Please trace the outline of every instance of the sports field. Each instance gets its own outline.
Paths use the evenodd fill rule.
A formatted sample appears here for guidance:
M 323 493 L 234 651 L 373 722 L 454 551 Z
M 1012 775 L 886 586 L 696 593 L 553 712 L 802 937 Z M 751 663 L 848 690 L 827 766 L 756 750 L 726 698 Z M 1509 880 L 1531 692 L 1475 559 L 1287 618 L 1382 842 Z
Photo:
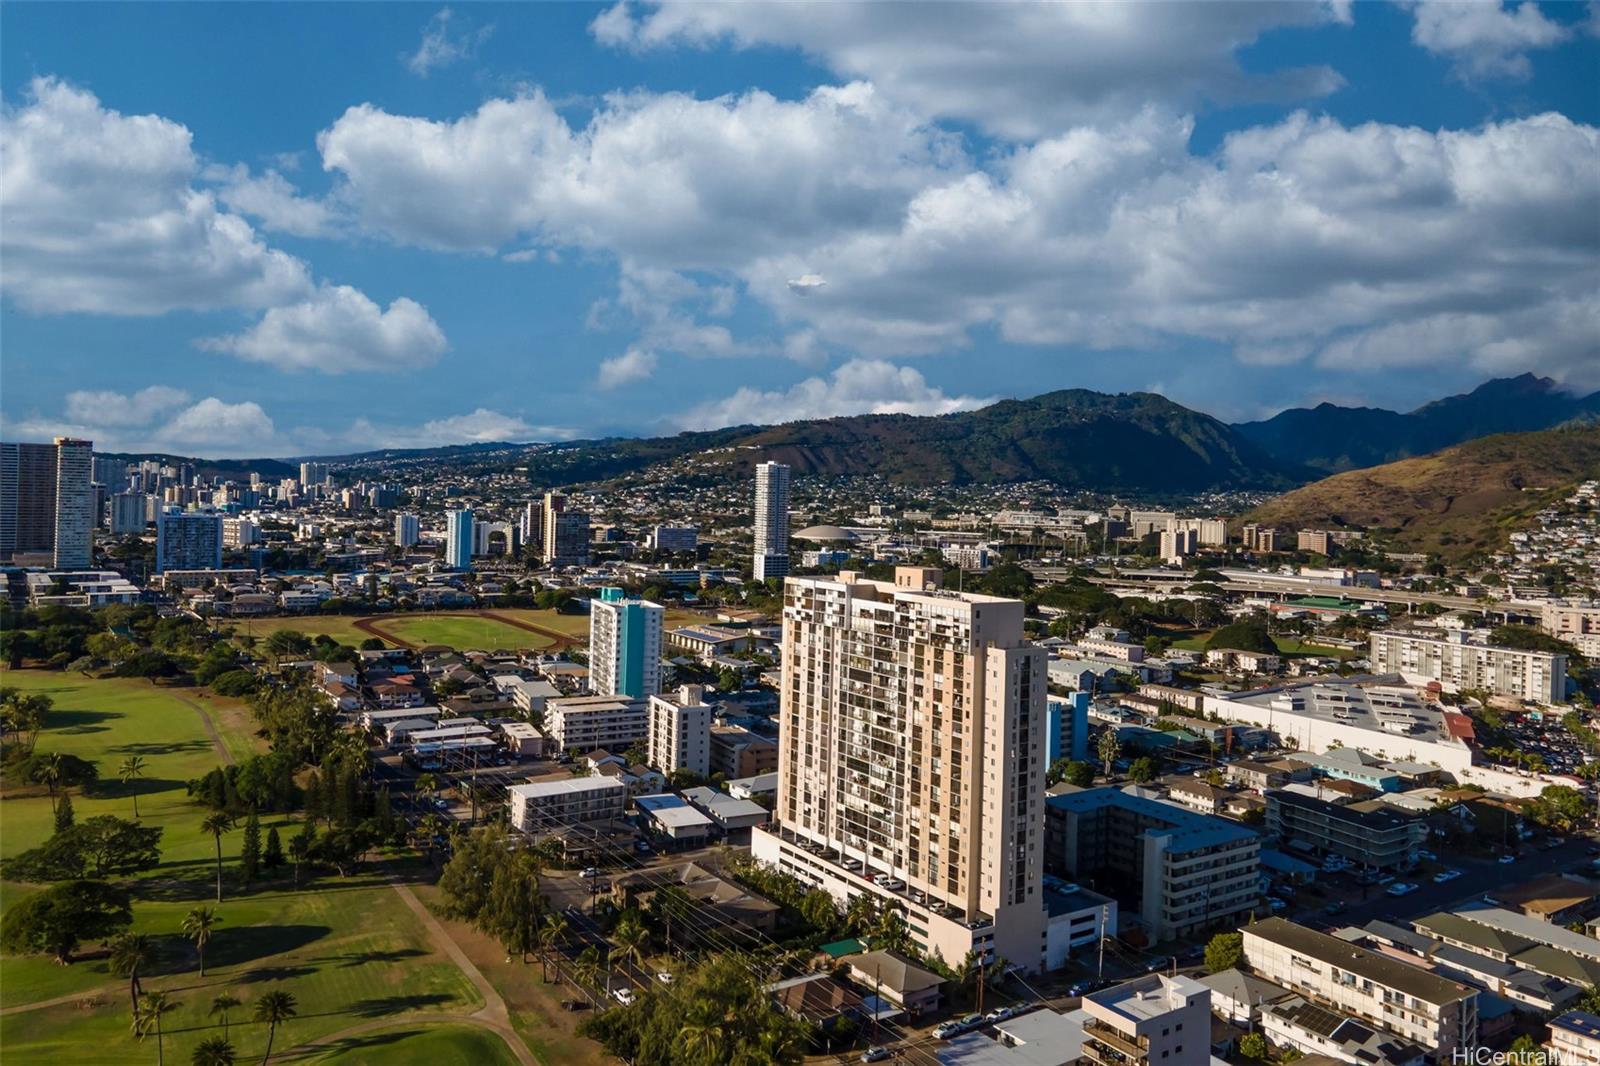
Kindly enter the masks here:
M 445 645 L 460 650 L 482 650 L 487 651 L 525 649 L 543 650 L 557 643 L 556 638 L 481 614 L 398 614 L 367 620 L 380 634 L 395 637 L 414 646 Z
M 253 635 L 259 642 L 278 629 L 294 630 L 311 637 L 325 635 L 352 648 L 375 636 L 395 645 L 402 641 L 415 645 L 445 644 L 460 650 L 550 649 L 586 642 L 589 629 L 589 614 L 520 608 L 496 608 L 474 611 L 395 613 L 372 615 L 311 615 L 235 621 L 236 633 Z M 705 621 L 706 617 L 691 611 L 668 609 L 664 623 L 666 629 Z M 506 620 L 533 627 L 527 630 Z
M 197 904 L 214 905 L 214 842 L 198 830 L 204 811 L 187 800 L 184 783 L 223 760 L 205 724 L 209 718 L 225 751 L 247 754 L 257 743 L 234 710 L 194 689 L 161 689 L 139 680 L 96 680 L 50 671 L 0 672 L 0 683 L 52 696 L 56 709 L 36 749 L 71 753 L 97 762 L 103 781 L 86 796 L 72 792 L 77 820 L 107 812 L 130 818 L 135 790 L 143 822 L 164 827 L 162 865 L 130 881 L 135 897 L 133 930 L 157 936 L 162 960 L 145 979 L 146 990 L 166 990 L 178 1006 L 164 1025 L 166 1061 L 187 1062 L 198 1041 L 221 1033 L 221 1023 L 207 1014 L 213 997 L 226 990 L 247 1003 L 266 990 L 289 990 L 299 1001 L 299 1015 L 279 1029 L 273 1057 L 295 1062 L 294 1047 L 391 1017 L 397 1023 L 471 1013 L 483 1000 L 390 886 L 388 875 L 407 877 L 417 869 L 399 858 L 341 880 L 330 874 L 297 891 L 287 870 L 246 891 L 232 875 L 240 833 L 224 836 L 225 892 L 204 978 L 198 978 L 191 945 L 178 933 L 183 914 Z M 41 956 L 0 957 L 0 1036 L 6 1060 L 119 1064 L 156 1058 L 151 1038 L 140 1046 L 129 1033 L 128 984 L 110 973 L 102 952 L 86 943 L 74 964 L 62 967 Z M 42 788 L 8 786 L 0 794 L 0 856 L 10 857 L 46 838 L 51 830 L 50 800 Z M 437 1039 L 421 1028 L 384 1043 L 380 1057 L 362 1055 L 340 1061 L 427 1061 L 438 1058 Z M 267 1032 L 235 1010 L 230 1035 L 242 1062 L 261 1059 Z M 116 781 L 116 766 L 130 753 L 144 756 L 148 774 L 130 789 Z M 0 881 L 0 911 L 39 887 Z M 287 818 L 263 819 L 286 840 L 297 828 Z M 412 1039 L 424 1042 L 421 1053 L 410 1053 Z

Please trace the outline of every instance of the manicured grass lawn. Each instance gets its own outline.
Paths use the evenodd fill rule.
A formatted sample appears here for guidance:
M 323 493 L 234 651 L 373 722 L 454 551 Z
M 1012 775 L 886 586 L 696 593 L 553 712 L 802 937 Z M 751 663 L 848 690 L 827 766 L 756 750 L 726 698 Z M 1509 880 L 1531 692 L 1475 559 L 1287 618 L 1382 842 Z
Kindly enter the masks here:
M 482 1002 L 455 964 L 433 951 L 411 913 L 381 878 L 369 875 L 350 887 L 335 884 L 297 892 L 288 888 L 225 900 L 217 909 L 221 922 L 208 951 L 207 977 L 197 978 L 190 945 L 174 932 L 192 901 L 136 903 L 136 930 L 163 934 L 167 963 L 145 981 L 147 990 L 162 989 L 180 1005 L 165 1024 L 169 1061 L 186 1062 L 195 1044 L 221 1030 L 208 1013 L 212 997 L 226 990 L 248 1003 L 265 991 L 283 988 L 297 997 L 299 1016 L 280 1029 L 274 1047 L 281 1050 L 376 1019 L 412 1010 L 471 1012 Z M 6 1005 L 76 993 L 74 1002 L 0 1017 L 0 1039 L 8 1056 L 23 1061 L 129 1062 L 155 1055 L 148 1041 L 141 1049 L 128 1034 L 129 1012 L 126 983 L 108 973 L 102 959 L 85 960 L 63 969 L 46 960 L 6 960 Z M 230 1036 L 244 1062 L 259 1058 L 265 1050 L 266 1027 L 245 1022 L 249 1008 L 234 1014 Z M 48 984 L 37 979 L 42 969 L 56 970 Z
M 247 715 L 235 702 L 203 697 L 197 689 L 159 689 L 144 681 L 87 678 L 44 670 L 0 673 L 0 683 L 53 696 L 56 713 L 38 741 L 38 751 L 66 751 L 98 762 L 103 781 L 87 795 L 72 794 L 77 819 L 103 813 L 132 816 L 132 792 L 115 779 L 116 767 L 128 753 L 145 757 L 148 776 L 136 784 L 142 821 L 164 827 L 162 865 L 133 880 L 134 930 L 157 936 L 163 958 L 145 980 L 146 990 L 166 990 L 180 1007 L 166 1018 L 166 1052 L 173 1062 L 186 1062 L 195 1044 L 219 1031 L 206 1015 L 213 996 L 226 989 L 248 1003 L 268 988 L 286 988 L 299 1000 L 299 1016 L 278 1031 L 274 1052 L 376 1019 L 412 1011 L 472 1011 L 482 1000 L 454 964 L 435 950 L 423 929 L 375 864 L 346 881 L 329 874 L 297 891 L 287 869 L 246 891 L 237 882 L 238 830 L 223 838 L 224 902 L 214 904 L 214 840 L 198 830 L 204 811 L 188 801 L 184 784 L 222 762 L 190 700 L 214 721 L 225 747 L 245 755 L 256 747 Z M 149 1041 L 139 1047 L 129 1034 L 127 983 L 111 974 L 97 945 L 86 942 L 72 965 L 62 967 L 43 957 L 0 957 L 0 1004 L 7 1008 L 69 996 L 66 1003 L 0 1016 L 0 1042 L 7 1060 L 122 1063 L 156 1056 Z M 0 803 L 0 856 L 9 857 L 46 839 L 52 830 L 50 800 L 41 788 L 7 789 Z M 192 947 L 178 932 L 183 915 L 195 904 L 215 905 L 220 922 L 207 953 L 207 977 L 198 979 Z M 243 1062 L 265 1051 L 265 1029 L 234 1014 L 232 1038 Z M 0 910 L 40 888 L 0 881 Z M 285 816 L 263 818 L 286 841 L 298 828 Z M 393 859 L 386 870 L 415 873 L 414 860 Z
M 418 645 L 439 644 L 462 650 L 538 649 L 551 646 L 555 641 L 543 635 L 485 617 L 413 614 L 399 614 L 384 618 L 377 623 L 386 631 Z
M 261 643 L 276 630 L 293 630 L 313 638 L 319 635 L 325 635 L 342 644 L 357 647 L 372 635 L 355 628 L 354 623 L 363 616 L 347 615 L 303 615 L 305 616 L 275 617 L 250 620 L 238 619 L 231 622 L 237 635 L 251 634 Z
M 203 813 L 187 800 L 185 783 L 222 763 L 201 722 L 200 714 L 208 712 L 227 746 L 238 757 L 259 749 L 247 716 L 238 703 L 208 696 L 198 688 L 162 688 L 140 679 L 97 679 L 55 671 L 0 671 L 0 684 L 52 697 L 55 709 L 46 729 L 37 739 L 37 751 L 68 753 L 96 762 L 101 780 L 85 795 L 75 789 L 71 797 L 78 820 L 98 814 L 132 815 L 135 792 L 144 822 L 164 826 L 163 855 L 170 862 L 199 860 L 213 853 L 210 838 L 202 841 L 197 827 Z M 0 806 L 0 858 L 9 857 L 43 842 L 53 831 L 51 805 L 43 787 L 8 788 Z M 129 755 L 140 755 L 145 761 L 145 778 L 125 787 L 116 777 L 119 764 Z
M 1274 640 L 1282 654 L 1289 656 L 1297 656 L 1334 657 L 1342 660 L 1356 657 L 1358 652 L 1320 645 L 1312 641 L 1304 641 L 1297 638 L 1275 636 Z
M 517 1061 L 500 1037 L 487 1029 L 460 1024 L 441 1024 L 432 1026 L 415 1025 L 354 1036 L 340 1042 L 339 1049 L 317 1061 L 328 1066 L 410 1066 L 424 1062 L 430 1066 L 513 1066 Z

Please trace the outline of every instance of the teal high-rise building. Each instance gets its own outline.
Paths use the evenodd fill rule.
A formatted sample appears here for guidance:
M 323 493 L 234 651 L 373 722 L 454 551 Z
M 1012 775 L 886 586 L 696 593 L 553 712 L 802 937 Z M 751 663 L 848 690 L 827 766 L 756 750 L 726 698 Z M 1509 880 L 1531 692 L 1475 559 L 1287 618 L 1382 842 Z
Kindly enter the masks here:
M 617 695 L 639 700 L 659 693 L 663 610 L 661 605 L 638 598 L 628 598 L 622 588 L 603 587 L 598 598 L 590 601 L 590 692 L 600 695 Z

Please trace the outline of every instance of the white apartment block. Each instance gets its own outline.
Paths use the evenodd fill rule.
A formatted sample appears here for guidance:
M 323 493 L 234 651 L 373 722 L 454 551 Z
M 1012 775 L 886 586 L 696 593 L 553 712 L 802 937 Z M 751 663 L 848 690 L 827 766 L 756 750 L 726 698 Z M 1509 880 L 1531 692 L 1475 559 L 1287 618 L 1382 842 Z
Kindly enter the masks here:
M 754 578 L 759 581 L 787 576 L 789 570 L 788 542 L 789 536 L 790 468 L 785 464 L 766 462 L 756 466 L 753 543 L 754 549 Z
M 1080 1004 L 1089 1017 L 1083 1023 L 1082 1061 L 1097 1066 L 1209 1066 L 1211 1035 L 1210 989 L 1189 977 L 1148 975 L 1087 995 Z
M 1600 604 L 1593 603 L 1583 604 L 1548 603 L 1543 605 L 1541 612 L 1542 627 L 1547 632 L 1576 646 L 1579 652 L 1590 658 L 1600 658 Z
M 1309 1000 L 1381 1028 L 1407 1041 L 1431 1049 L 1436 1062 L 1450 1062 L 1452 1050 L 1476 1048 L 1478 1041 L 1477 989 L 1442 977 L 1411 964 L 1275 917 L 1241 927 L 1245 962 L 1255 976 L 1302 994 Z
M 1046 923 L 1041 887 L 1046 706 L 1045 653 L 1023 639 L 1020 601 L 941 590 L 938 570 L 901 566 L 892 585 L 847 571 L 834 578 L 791 578 L 786 582 L 783 618 L 778 793 L 774 822 L 753 835 L 753 855 L 845 900 L 867 891 L 901 906 L 917 946 L 955 964 L 971 950 L 996 953 L 1031 972 L 1042 965 Z
M 1160 532 L 1159 545 L 1159 553 L 1163 561 L 1172 564 L 1180 564 L 1185 557 L 1195 554 L 1199 546 L 1199 532 L 1192 529 L 1170 528 Z
M 420 517 L 414 513 L 400 513 L 395 516 L 394 531 L 394 545 L 403 549 L 415 546 L 420 540 Z
M 548 700 L 546 708 L 546 734 L 558 750 L 585 753 L 601 748 L 620 754 L 647 736 L 647 707 L 645 701 L 616 696 L 592 695 Z
M 649 764 L 668 776 L 681 769 L 708 778 L 711 772 L 711 736 L 712 709 L 704 703 L 701 685 L 684 685 L 678 691 L 675 698 L 653 695 L 648 700 L 648 733 L 647 744 Z
M 629 796 L 627 785 L 618 779 L 597 776 L 542 781 L 510 786 L 508 792 L 512 827 L 524 832 L 533 833 L 555 830 L 575 823 L 600 821 L 623 816 Z
M 1390 630 L 1370 634 L 1370 663 L 1375 673 L 1397 672 L 1412 685 L 1437 681 L 1445 691 L 1456 692 L 1466 689 L 1484 690 L 1492 694 L 1532 700 L 1547 704 L 1563 702 L 1565 697 L 1567 658 L 1563 654 L 1494 646 L 1466 631 L 1431 632 L 1420 630 Z
M 261 537 L 260 525 L 251 519 L 239 517 L 222 518 L 222 547 L 230 549 L 241 549 L 260 542 Z

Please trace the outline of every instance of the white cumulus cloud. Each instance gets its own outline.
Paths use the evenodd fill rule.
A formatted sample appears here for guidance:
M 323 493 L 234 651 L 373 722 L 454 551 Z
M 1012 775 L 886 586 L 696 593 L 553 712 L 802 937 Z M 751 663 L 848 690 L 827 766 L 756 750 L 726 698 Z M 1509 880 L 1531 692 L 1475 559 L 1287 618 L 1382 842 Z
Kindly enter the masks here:
M 598 386 L 607 390 L 648 379 L 653 374 L 657 364 L 657 356 L 653 351 L 631 348 L 620 355 L 603 361 L 598 372 Z
M 1212 153 L 1192 152 L 1193 119 L 1158 107 L 971 158 L 953 135 L 916 117 L 868 84 L 850 84 L 784 102 L 761 93 L 703 101 L 676 94 L 614 97 L 582 127 L 571 127 L 537 94 L 492 101 L 451 122 L 391 115 L 367 106 L 351 109 L 319 138 L 326 166 L 343 176 L 339 194 L 369 229 L 405 243 L 489 252 L 531 241 L 613 254 L 619 267 L 618 297 L 596 306 L 592 324 L 633 323 L 637 349 L 708 356 L 801 354 L 839 349 L 877 360 L 961 348 L 980 330 L 1019 344 L 1081 348 L 1159 347 L 1196 338 L 1233 350 L 1244 363 L 1343 362 L 1356 344 L 1366 360 L 1415 361 L 1418 350 L 1389 345 L 1399 329 L 1460 312 L 1497 315 L 1532 330 L 1521 345 L 1463 329 L 1464 347 L 1433 358 L 1481 370 L 1536 370 L 1577 386 L 1600 383 L 1591 315 L 1600 239 L 1600 139 L 1595 128 L 1551 112 L 1460 130 L 1430 130 L 1376 122 L 1352 126 L 1302 113 L 1234 132 Z M 740 339 L 723 323 L 732 293 L 775 318 L 773 339 Z
M 218 183 L 218 196 L 231 211 L 254 218 L 266 230 L 304 237 L 324 237 L 336 235 L 341 230 L 341 220 L 334 206 L 324 200 L 301 196 L 294 186 L 275 169 L 254 176 L 242 163 L 231 167 L 221 166 L 208 167 L 204 173 L 208 180 Z
M 81 390 L 68 393 L 65 399 L 65 415 L 68 420 L 79 423 L 109 426 L 146 426 L 157 417 L 188 402 L 189 394 L 183 390 L 167 386 L 152 385 L 130 395 L 106 390 L 89 391 Z
M 1428 51 L 1452 59 L 1460 76 L 1470 79 L 1498 77 L 1525 79 L 1532 73 L 1528 51 L 1553 47 L 1569 38 L 1572 32 L 1565 26 L 1546 17 L 1534 0 L 1503 5 L 1499 0 L 1419 0 L 1414 5 L 1413 42 Z
M 347 286 L 324 286 L 310 300 L 269 310 L 258 323 L 239 334 L 204 339 L 196 343 L 205 349 L 290 370 L 315 370 L 332 374 L 354 371 L 396 371 L 430 366 L 448 348 L 444 334 L 422 306 L 404 296 L 393 301 L 386 310 L 359 291 Z
M 590 28 L 600 43 L 637 50 L 681 46 L 707 47 L 727 41 L 738 47 L 773 46 L 802 50 L 843 78 L 868 80 L 893 99 L 929 115 L 972 121 L 1001 136 L 1026 139 L 1060 131 L 1073 124 L 1122 119 L 1152 102 L 1185 109 L 1210 100 L 1222 103 L 1318 98 L 1344 84 L 1333 70 L 1320 66 L 1246 74 L 1235 55 L 1271 29 L 1350 21 L 1349 5 L 1285 2 L 1134 3 L 1128 2 L 1029 3 L 859 2 L 716 4 L 685 0 L 636 5 L 625 0 L 597 16 Z
M 199 168 L 186 127 L 156 115 L 128 116 L 103 107 L 93 94 L 51 77 L 32 80 L 21 106 L 5 106 L 0 123 L 0 280 L 8 294 L 27 310 L 46 313 L 79 312 L 150 316 L 177 309 L 255 308 L 275 305 L 305 295 L 313 286 L 303 262 L 267 246 L 244 219 L 219 209 L 213 194 L 193 186 Z
M 703 429 L 744 424 L 772 424 L 845 415 L 872 414 L 939 415 L 978 408 L 993 402 L 993 398 L 952 396 L 929 384 L 918 370 L 884 361 L 857 359 L 839 366 L 829 377 L 811 377 L 785 390 L 769 391 L 743 387 L 728 397 L 694 408 L 677 421 L 685 429 Z

